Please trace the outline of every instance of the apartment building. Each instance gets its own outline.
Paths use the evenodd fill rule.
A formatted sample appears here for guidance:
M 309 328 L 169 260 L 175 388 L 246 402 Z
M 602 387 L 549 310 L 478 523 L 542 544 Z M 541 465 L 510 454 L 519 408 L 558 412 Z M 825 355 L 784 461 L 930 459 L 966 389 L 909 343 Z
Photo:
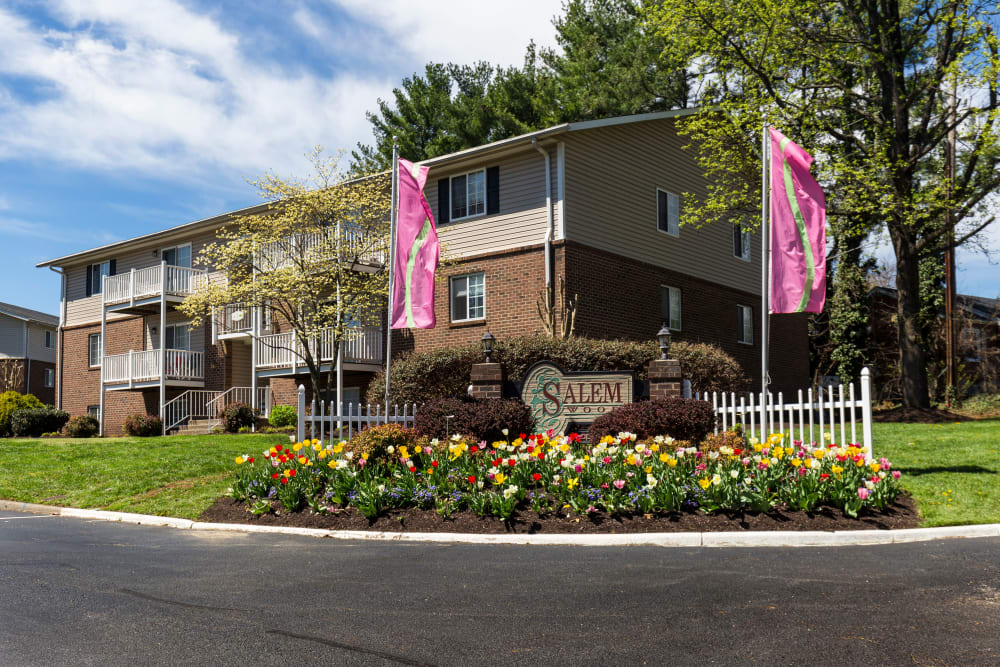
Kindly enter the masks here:
M 438 271 L 435 330 L 394 330 L 392 354 L 478 341 L 487 330 L 499 338 L 544 331 L 536 307 L 545 290 L 578 298 L 575 334 L 589 337 L 650 340 L 666 322 L 677 339 L 717 344 L 740 362 L 749 376 L 759 382 L 761 238 L 727 224 L 685 229 L 678 225 L 687 193 L 704 193 L 705 180 L 675 127 L 681 111 L 565 124 L 425 161 L 431 170 L 425 193 L 437 219 L 439 237 L 454 263 Z M 257 206 L 43 262 L 62 271 L 60 402 L 69 413 L 101 415 L 107 434 L 115 434 L 127 413 L 163 413 L 168 429 L 238 398 L 264 408 L 273 403 L 292 403 L 296 384 L 305 382 L 305 369 L 279 337 L 292 335 L 278 323 L 234 303 L 202 326 L 192 326 L 175 307 L 204 281 L 223 279 L 210 267 L 196 265 L 199 252 L 234 215 L 260 212 Z M 805 386 L 809 376 L 806 315 L 772 316 L 770 331 L 772 384 L 777 389 Z M 384 365 L 385 325 L 359 328 L 344 352 L 344 401 L 362 397 L 374 372 Z M 332 348 L 327 344 L 320 353 L 328 370 Z M 371 258 L 369 270 L 378 270 L 383 258 Z
M 57 335 L 59 320 L 56 316 L 0 302 L 0 390 L 32 394 L 45 404 L 55 403 L 55 384 L 57 360 Z

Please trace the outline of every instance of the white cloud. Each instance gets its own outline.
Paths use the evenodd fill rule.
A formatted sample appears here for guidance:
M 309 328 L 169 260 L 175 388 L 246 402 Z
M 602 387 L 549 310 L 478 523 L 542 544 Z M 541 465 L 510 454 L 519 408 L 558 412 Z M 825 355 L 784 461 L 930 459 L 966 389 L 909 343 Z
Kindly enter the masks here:
M 409 0 L 331 0 L 359 19 L 377 24 L 392 36 L 394 42 L 386 48 L 402 48 L 414 55 L 417 70 L 427 61 L 467 63 L 483 60 L 507 66 L 522 64 L 526 45 L 532 39 L 541 46 L 555 46 L 554 29 L 551 24 L 552 18 L 561 12 L 562 0 L 507 0 L 503 2 L 474 2 L 450 0 L 432 0 L 418 5 Z
M 329 80 L 304 72 L 251 64 L 239 51 L 239 39 L 212 20 L 169 0 L 144 2 L 143 11 L 108 0 L 94 4 L 65 0 L 54 8 L 70 28 L 68 33 L 47 32 L 0 8 L 0 72 L 40 82 L 55 93 L 32 103 L 7 94 L 0 97 L 0 160 L 39 158 L 90 168 L 130 170 L 192 180 L 219 179 L 230 180 L 235 176 L 254 176 L 267 169 L 301 174 L 306 171 L 303 154 L 319 142 L 331 148 L 348 147 L 370 135 L 364 112 L 396 82 L 350 73 Z M 99 34 L 90 27 L 96 22 L 104 28 Z

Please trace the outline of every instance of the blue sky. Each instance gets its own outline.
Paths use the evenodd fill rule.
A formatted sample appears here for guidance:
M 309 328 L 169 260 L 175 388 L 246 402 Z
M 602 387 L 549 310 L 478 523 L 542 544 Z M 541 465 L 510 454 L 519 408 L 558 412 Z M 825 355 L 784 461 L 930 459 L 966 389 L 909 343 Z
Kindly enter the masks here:
M 184 0 L 53 0 L 46 2 L 0 0 L 0 264 L 4 271 L 0 300 L 53 313 L 58 311 L 59 279 L 54 273 L 33 267 L 37 262 L 254 204 L 257 194 L 245 181 L 271 169 L 283 175 L 309 175 L 304 155 L 316 144 L 334 150 L 372 141 L 365 114 L 405 76 L 422 69 L 426 61 L 521 63 L 529 39 L 546 47 L 554 44 L 551 18 L 560 12 L 560 0 L 481 2 L 430 0 L 419 4 L 402 0 L 294 0 L 199 2 Z M 975 253 L 960 253 L 959 291 L 989 296 L 1000 296 L 1000 270 Z M 993 225 L 994 247 L 1000 247 L 1000 225 Z

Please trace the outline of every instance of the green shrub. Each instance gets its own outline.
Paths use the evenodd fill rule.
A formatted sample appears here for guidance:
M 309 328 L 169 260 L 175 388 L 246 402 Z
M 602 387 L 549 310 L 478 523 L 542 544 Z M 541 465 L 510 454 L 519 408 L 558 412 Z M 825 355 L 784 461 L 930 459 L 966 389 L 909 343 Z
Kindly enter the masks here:
M 544 336 L 526 336 L 501 339 L 495 343 L 494 359 L 503 366 L 507 381 L 519 382 L 523 380 L 529 367 L 538 361 L 549 360 L 568 371 L 635 371 L 637 380 L 646 380 L 648 363 L 660 355 L 655 341 L 641 342 L 581 338 L 555 339 Z M 390 403 L 424 403 L 435 398 L 466 396 L 472 365 L 483 361 L 482 345 L 472 344 L 410 354 L 392 363 Z M 674 342 L 671 347 L 670 357 L 680 360 L 685 378 L 691 379 L 693 391 L 738 391 L 746 388 L 746 379 L 740 366 L 734 359 L 717 347 L 701 343 Z M 369 386 L 367 401 L 373 404 L 384 403 L 384 370 L 376 375 Z
M 444 439 L 449 435 L 460 434 L 471 440 L 484 440 L 491 443 L 505 438 L 502 430 L 507 429 L 512 438 L 521 433 L 533 433 L 535 425 L 530 409 L 518 399 L 495 399 L 476 401 L 470 399 L 440 398 L 429 401 L 417 410 L 414 426 L 420 433 L 430 437 Z
M 297 424 L 297 416 L 296 409 L 289 405 L 275 405 L 271 410 L 269 421 L 270 426 L 277 428 L 290 427 L 295 427 Z
M 395 463 L 399 456 L 397 451 L 401 446 L 405 446 L 411 450 L 417 445 L 420 439 L 420 434 L 414 429 L 409 429 L 395 423 L 388 423 L 362 430 L 351 439 L 350 448 L 356 456 L 368 455 L 368 464 L 391 465 Z M 392 453 L 388 450 L 392 446 Z
M 11 429 L 14 435 L 24 437 L 38 437 L 45 433 L 60 431 L 70 418 L 67 412 L 48 407 L 40 408 L 25 408 L 17 410 L 11 416 Z
M 420 406 L 415 415 L 414 422 L 414 428 L 422 434 L 432 438 L 444 438 L 453 433 L 464 433 L 462 424 L 466 421 L 467 406 L 472 402 L 470 398 L 433 398 Z
M 65 432 L 68 437 L 79 438 L 83 438 L 95 436 L 99 433 L 99 423 L 97 419 L 89 415 L 80 415 L 69 420 L 65 427 Z
M 694 399 L 670 398 L 662 401 L 643 401 L 624 405 L 600 416 L 594 422 L 590 430 L 590 442 L 595 442 L 606 435 L 616 436 L 620 432 L 634 433 L 641 439 L 662 435 L 699 444 L 715 427 L 716 417 L 712 406 L 705 401 Z
M 41 409 L 45 407 L 40 400 L 30 394 L 21 394 L 15 391 L 10 391 L 0 394 L 0 436 L 5 437 L 9 437 L 12 433 L 12 426 L 11 422 L 13 414 L 18 410 L 25 409 Z
M 126 417 L 122 426 L 122 431 L 128 435 L 138 437 L 149 437 L 162 435 L 163 426 L 162 421 L 158 416 L 136 413 Z
M 219 417 L 223 420 L 223 426 L 226 432 L 231 433 L 239 433 L 243 429 L 249 430 L 255 423 L 255 415 L 253 410 L 250 406 L 243 402 L 235 402 L 227 405 L 223 410 Z

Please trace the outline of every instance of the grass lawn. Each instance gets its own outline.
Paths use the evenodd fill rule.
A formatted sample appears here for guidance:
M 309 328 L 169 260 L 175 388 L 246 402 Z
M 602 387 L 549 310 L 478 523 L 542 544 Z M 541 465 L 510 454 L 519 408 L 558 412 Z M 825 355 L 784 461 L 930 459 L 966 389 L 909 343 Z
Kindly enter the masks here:
M 142 438 L 0 440 L 0 498 L 26 502 L 194 518 L 227 490 L 238 454 L 257 456 L 270 445 L 289 443 L 286 435 L 213 435 Z M 901 484 L 917 499 L 926 526 L 984 523 L 1000 523 L 1000 420 L 939 424 L 874 424 L 875 457 L 886 456 L 903 474 Z
M 887 457 L 903 474 L 900 482 L 916 499 L 924 519 L 922 526 L 933 526 L 990 523 L 1000 523 L 1000 419 L 969 422 L 940 424 L 874 424 L 874 455 Z
M 194 519 L 229 487 L 235 457 L 244 454 L 257 456 L 270 445 L 289 443 L 288 435 L 238 435 L 177 436 L 146 438 L 0 440 L 0 498 L 33 503 L 173 516 Z

